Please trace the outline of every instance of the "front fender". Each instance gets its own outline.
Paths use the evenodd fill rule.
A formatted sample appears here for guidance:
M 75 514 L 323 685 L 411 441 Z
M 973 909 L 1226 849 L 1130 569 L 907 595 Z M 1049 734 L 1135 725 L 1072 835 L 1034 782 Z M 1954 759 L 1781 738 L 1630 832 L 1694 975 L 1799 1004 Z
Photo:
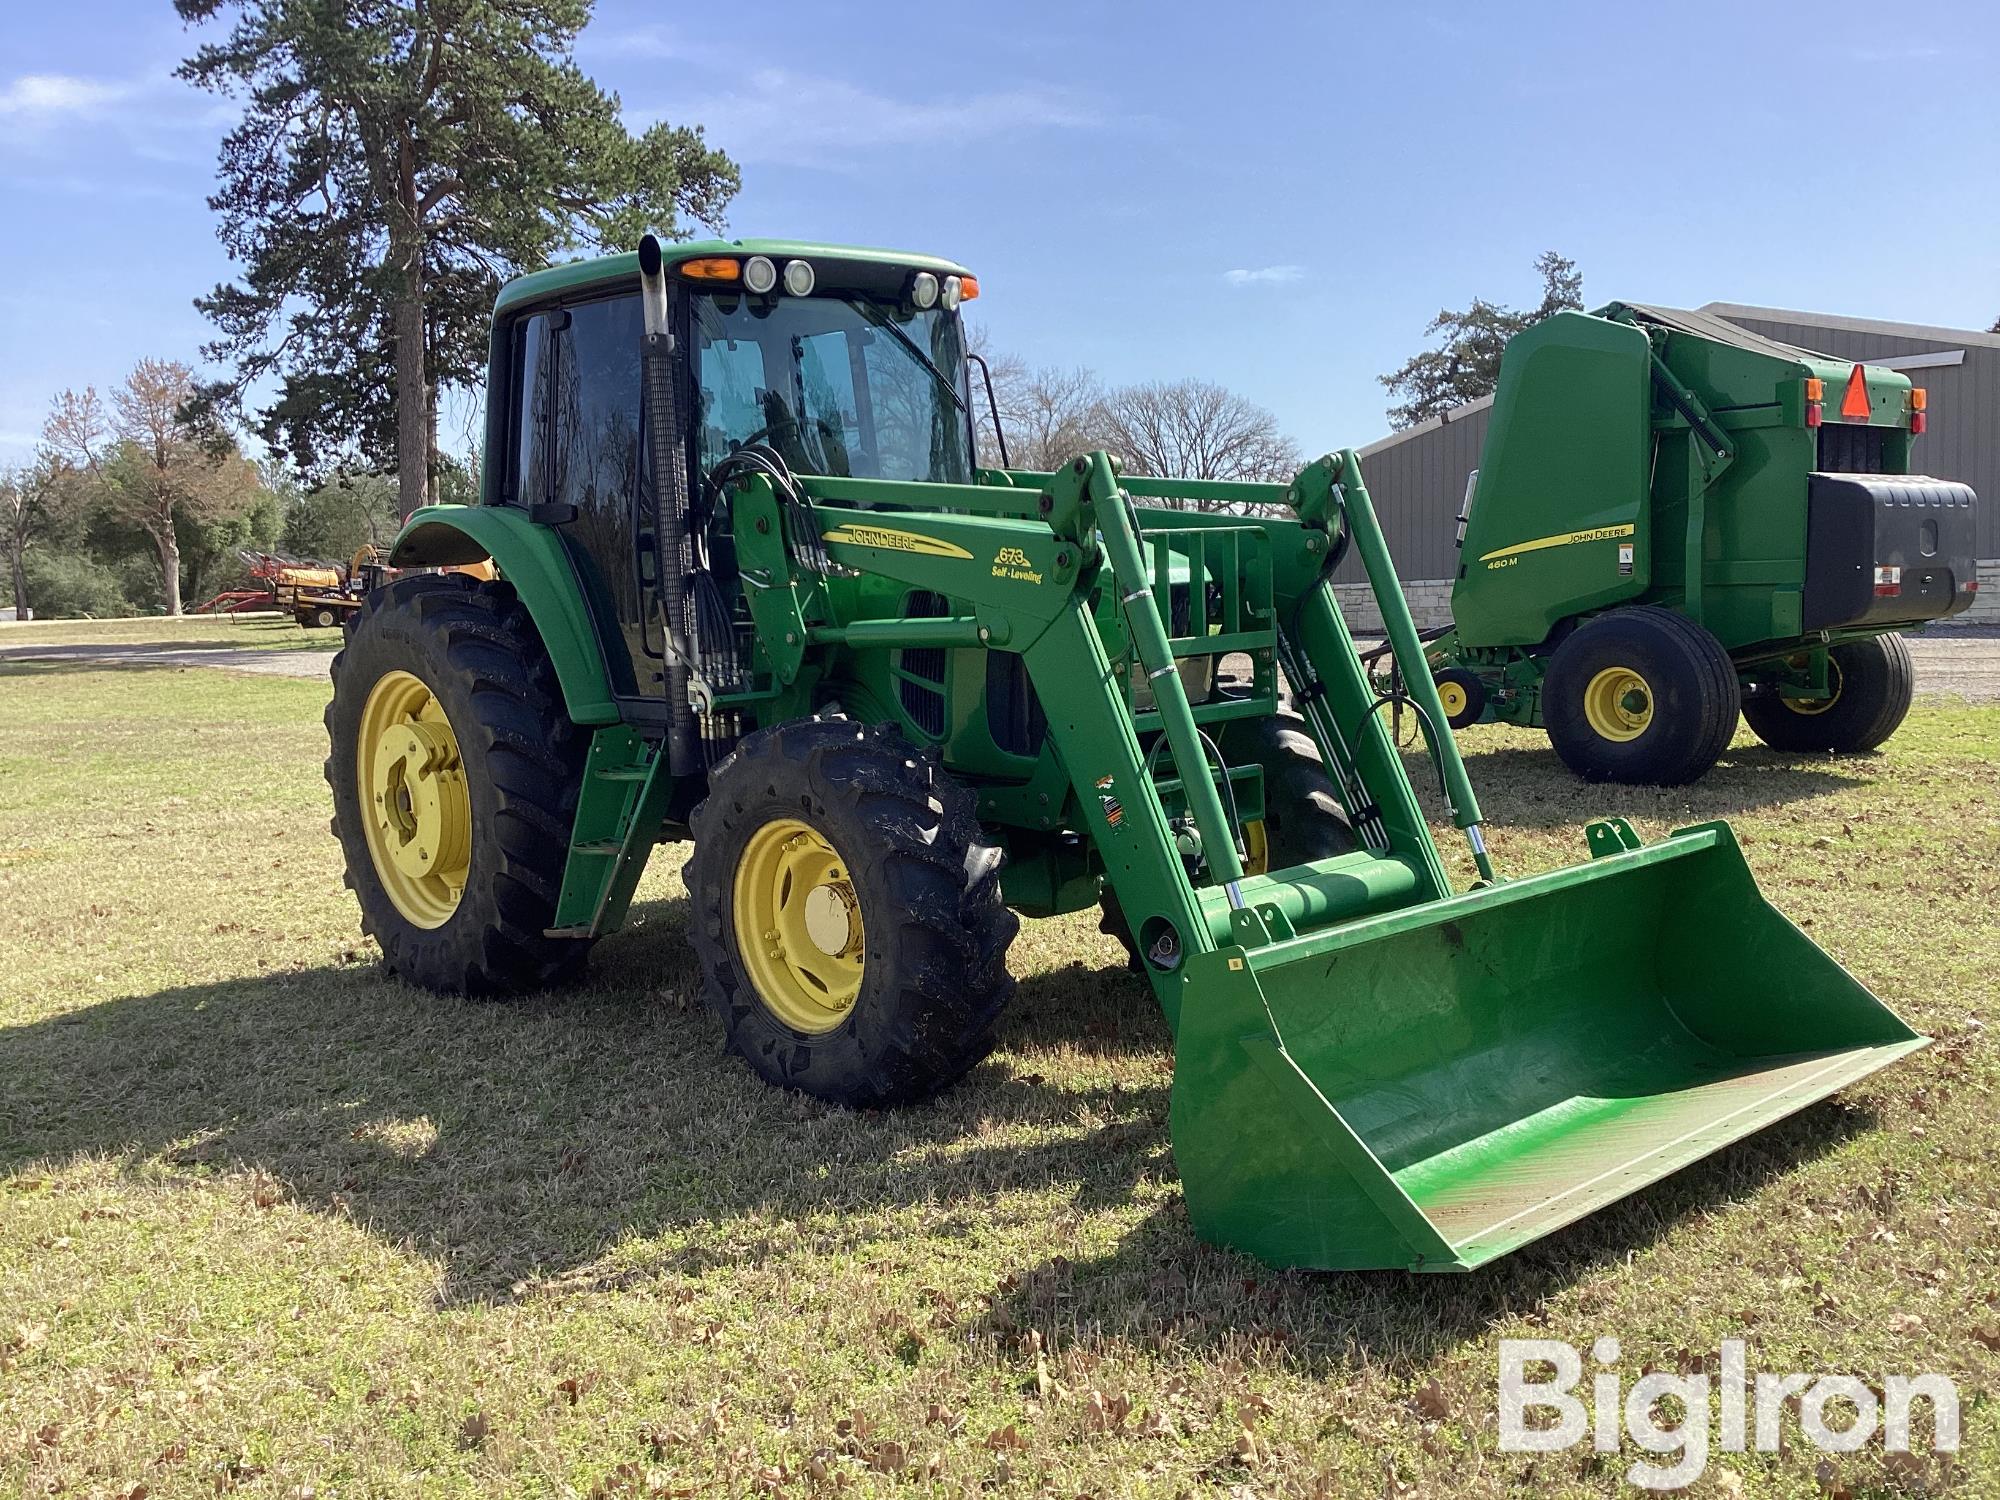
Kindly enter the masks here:
M 397 568 L 460 566 L 490 558 L 502 579 L 511 584 L 533 619 L 557 673 L 570 719 L 580 725 L 610 724 L 620 719 L 609 673 L 586 602 L 560 538 L 552 529 L 535 523 L 517 508 L 481 505 L 421 507 L 410 516 L 391 549 L 390 565 Z

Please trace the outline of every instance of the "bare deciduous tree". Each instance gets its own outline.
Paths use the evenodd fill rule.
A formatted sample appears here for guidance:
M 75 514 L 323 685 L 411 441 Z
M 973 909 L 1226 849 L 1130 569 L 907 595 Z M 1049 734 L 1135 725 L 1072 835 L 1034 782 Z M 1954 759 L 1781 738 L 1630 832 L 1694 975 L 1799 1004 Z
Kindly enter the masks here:
M 244 513 L 255 503 L 260 487 L 254 467 L 234 450 L 217 455 L 184 425 L 181 415 L 195 389 L 191 370 L 179 362 L 143 359 L 113 393 L 110 417 L 92 388 L 79 395 L 66 389 L 56 400 L 43 434 L 54 460 L 97 481 L 98 500 L 112 516 L 140 528 L 155 546 L 161 572 L 163 604 L 168 615 L 181 614 L 180 557 L 176 521 L 212 521 Z
M 1104 391 L 1090 371 L 1080 368 L 1062 370 L 1051 367 L 1029 370 L 1016 364 L 1017 372 L 1003 383 L 999 368 L 994 373 L 1000 396 L 1001 417 L 1006 427 L 1012 462 L 1017 468 L 1045 471 L 1057 468 L 1079 454 L 1114 445 L 1114 437 L 1105 408 Z
M 1198 380 L 1124 386 L 1110 393 L 1104 404 L 1114 447 L 1133 474 L 1192 479 L 1281 481 L 1291 479 L 1303 462 L 1297 446 L 1280 432 L 1270 412 L 1218 385 Z
M 1304 462 L 1296 445 L 1281 433 L 1273 414 L 1223 387 L 1197 380 L 1132 385 L 1107 390 L 1087 368 L 1031 367 L 1017 356 L 991 351 L 983 329 L 974 328 L 970 348 L 988 361 L 1012 468 L 1046 472 L 1099 448 L 1122 458 L 1129 474 L 1166 478 L 1287 481 Z M 997 459 L 983 384 L 975 373 L 972 392 L 986 461 Z

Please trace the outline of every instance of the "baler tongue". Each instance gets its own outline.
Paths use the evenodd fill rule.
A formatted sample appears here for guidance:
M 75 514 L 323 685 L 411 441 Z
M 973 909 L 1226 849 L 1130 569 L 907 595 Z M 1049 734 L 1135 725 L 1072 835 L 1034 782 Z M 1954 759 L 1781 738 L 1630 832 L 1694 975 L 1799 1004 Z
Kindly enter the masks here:
M 1190 957 L 1180 1009 L 1171 1133 L 1191 1215 L 1200 1234 L 1286 1267 L 1468 1270 L 1507 1253 L 1816 1101 L 1927 1043 L 1763 899 L 1726 825 L 1713 823 L 1644 848 L 1615 824 L 1592 827 L 1593 862 L 1249 949 L 1232 947 Z

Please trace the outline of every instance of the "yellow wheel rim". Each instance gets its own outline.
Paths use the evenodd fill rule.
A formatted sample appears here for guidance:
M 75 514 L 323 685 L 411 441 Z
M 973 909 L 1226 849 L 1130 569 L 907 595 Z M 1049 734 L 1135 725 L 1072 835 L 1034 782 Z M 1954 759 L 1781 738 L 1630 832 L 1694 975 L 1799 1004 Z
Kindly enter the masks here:
M 1839 699 L 1842 689 L 1842 680 L 1838 663 L 1830 658 L 1827 663 L 1830 694 L 1826 699 L 1801 700 L 1781 697 L 1781 701 L 1789 710 L 1800 715 L 1811 716 L 1823 713 L 1832 708 Z
M 467 879 L 473 838 L 470 799 L 455 733 L 436 697 L 422 681 L 406 671 L 392 671 L 375 682 L 362 711 L 357 752 L 358 785 L 366 843 L 376 875 L 397 910 L 414 925 L 428 930 L 442 926 L 458 907 Z
M 1269 859 L 1268 836 L 1265 822 L 1261 819 L 1243 823 L 1242 830 L 1246 853 L 1243 864 L 1245 875 L 1260 875 L 1268 873 Z
M 1437 689 L 1440 702 L 1448 718 L 1458 717 L 1465 710 L 1468 700 L 1464 685 L 1456 681 L 1448 681 L 1437 684 Z
M 1645 679 L 1629 667 L 1615 666 L 1600 670 L 1590 681 L 1584 693 L 1584 709 L 1587 722 L 1597 735 L 1615 742 L 1628 742 L 1639 737 L 1652 722 L 1653 698 Z
M 737 949 L 749 978 L 761 1001 L 789 1028 L 804 1034 L 826 1033 L 840 1025 L 854 1009 L 864 972 L 864 932 L 861 908 L 844 860 L 824 836 L 802 820 L 778 819 L 764 825 L 751 836 L 738 862 L 733 884 L 732 907 Z

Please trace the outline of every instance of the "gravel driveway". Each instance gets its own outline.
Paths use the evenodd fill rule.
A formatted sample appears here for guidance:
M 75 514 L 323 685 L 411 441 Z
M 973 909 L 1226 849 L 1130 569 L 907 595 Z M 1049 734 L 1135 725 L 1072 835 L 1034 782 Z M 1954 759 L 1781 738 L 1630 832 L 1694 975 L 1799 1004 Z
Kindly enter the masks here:
M 2000 626 L 1945 627 L 1907 637 L 1917 674 L 1917 688 L 1920 694 L 1952 694 L 1976 703 L 2000 702 Z
M 163 643 L 109 643 L 88 645 L 0 645 L 0 661 L 83 661 L 110 664 L 152 664 L 211 667 L 259 674 L 326 681 L 335 650 L 265 650 L 230 647 L 179 647 Z

